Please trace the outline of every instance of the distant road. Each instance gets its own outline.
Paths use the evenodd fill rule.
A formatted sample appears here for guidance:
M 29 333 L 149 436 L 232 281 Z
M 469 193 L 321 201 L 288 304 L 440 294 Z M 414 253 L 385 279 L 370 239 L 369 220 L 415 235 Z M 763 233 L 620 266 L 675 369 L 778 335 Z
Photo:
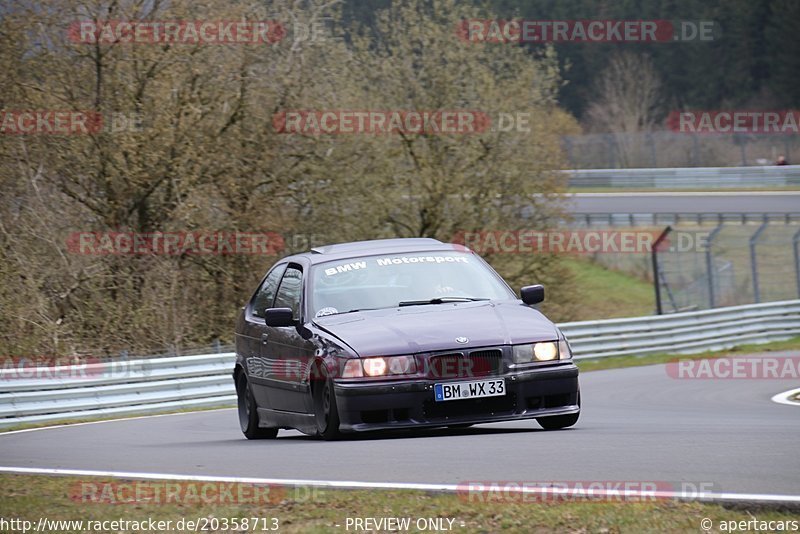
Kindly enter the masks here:
M 570 195 L 570 211 L 581 214 L 588 213 L 606 214 L 611 213 L 768 213 L 776 214 L 791 213 L 800 213 L 800 192 L 792 191 L 778 192 L 712 192 L 618 193 L 578 193 Z

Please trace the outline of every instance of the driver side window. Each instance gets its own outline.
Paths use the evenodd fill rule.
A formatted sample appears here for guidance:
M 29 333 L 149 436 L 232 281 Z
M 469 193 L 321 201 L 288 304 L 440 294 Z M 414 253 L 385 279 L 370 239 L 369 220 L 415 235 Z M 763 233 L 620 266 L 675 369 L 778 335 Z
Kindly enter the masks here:
M 302 289 L 302 271 L 299 266 L 292 265 L 287 268 L 281 282 L 275 300 L 274 307 L 279 308 L 289 308 L 292 310 L 294 319 L 300 319 L 300 308 Z
M 265 309 L 273 307 L 273 303 L 281 276 L 284 272 L 285 266 L 281 265 L 272 270 L 265 279 L 258 291 L 254 299 L 252 309 L 252 315 L 256 317 L 263 318 Z

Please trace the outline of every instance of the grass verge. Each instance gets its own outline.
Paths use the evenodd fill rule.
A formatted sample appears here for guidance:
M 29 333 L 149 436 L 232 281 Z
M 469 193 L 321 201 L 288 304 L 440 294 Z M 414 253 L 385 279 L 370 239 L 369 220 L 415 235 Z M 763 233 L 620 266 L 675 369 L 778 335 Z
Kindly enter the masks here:
M 87 522 L 104 521 L 172 521 L 172 532 L 191 531 L 191 528 L 176 529 L 180 520 L 207 521 L 209 528 L 204 532 L 222 532 L 224 519 L 263 518 L 257 529 L 246 529 L 252 532 L 262 532 L 276 524 L 281 532 L 344 532 L 356 530 L 352 521 L 356 518 L 410 518 L 411 531 L 417 531 L 416 520 L 441 518 L 455 532 L 606 532 L 698 532 L 704 518 L 712 521 L 714 531 L 719 531 L 723 521 L 797 521 L 797 513 L 763 508 L 751 510 L 740 506 L 731 510 L 720 505 L 682 502 L 667 500 L 640 502 L 601 502 L 597 501 L 537 502 L 530 497 L 524 502 L 516 497 L 505 501 L 483 495 L 473 496 L 398 490 L 333 490 L 313 488 L 270 488 L 267 493 L 253 499 L 252 486 L 243 486 L 244 490 L 234 489 L 232 496 L 248 494 L 248 498 L 215 497 L 215 491 L 206 492 L 208 499 L 202 499 L 203 484 L 184 483 L 168 504 L 154 502 L 152 490 L 147 498 L 136 498 L 129 490 L 146 488 L 163 489 L 176 482 L 125 483 L 121 480 L 11 475 L 0 475 L 0 516 L 6 520 L 19 519 L 37 525 L 43 516 L 50 522 L 47 531 L 82 532 L 76 525 L 54 525 L 52 521 L 84 521 L 83 527 L 100 526 L 94 531 L 148 531 L 147 528 L 117 528 L 109 523 L 105 527 Z M 86 496 L 99 498 L 99 502 L 85 502 Z M 112 504 L 117 496 L 125 501 Z M 221 523 L 214 529 L 214 518 Z
M 575 321 L 592 320 L 601 317 L 606 319 L 610 318 L 644 316 L 652 314 L 655 308 L 654 299 L 654 291 L 651 283 L 622 272 L 609 269 L 587 260 L 577 259 L 566 259 L 564 261 L 574 277 L 573 283 L 575 294 L 580 295 L 580 307 L 575 317 L 570 319 Z

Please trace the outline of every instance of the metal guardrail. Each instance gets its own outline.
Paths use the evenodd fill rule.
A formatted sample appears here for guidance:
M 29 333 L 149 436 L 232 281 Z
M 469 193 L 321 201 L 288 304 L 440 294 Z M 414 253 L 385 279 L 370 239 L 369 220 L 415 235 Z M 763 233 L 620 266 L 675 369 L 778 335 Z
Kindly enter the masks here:
M 0 428 L 26 423 L 44 423 L 52 421 L 92 419 L 99 417 L 154 413 L 187 409 L 209 408 L 233 405 L 236 401 L 231 374 L 235 358 L 235 352 L 215 354 L 114 361 L 71 366 L 37 369 L 39 375 L 49 378 L 18 378 L 20 372 L 12 368 L 0 370 Z M 69 378 L 58 378 L 67 374 Z
M 231 374 L 235 359 L 234 352 L 216 354 L 158 358 L 91 364 L 82 369 L 82 378 L 61 379 L 57 378 L 17 379 L 13 369 L 0 370 L 0 428 L 24 424 L 165 412 L 177 410 L 233 406 L 236 400 Z M 745 343 L 762 343 L 786 339 L 800 335 L 800 300 L 793 300 L 657 316 L 565 323 L 559 325 L 570 341 L 576 359 L 660 353 L 684 354 L 725 349 Z M 58 374 L 58 368 L 48 368 L 44 374 Z
M 732 225 L 759 224 L 765 222 L 772 224 L 783 224 L 788 225 L 800 223 L 800 213 L 697 213 L 571 213 L 571 220 L 561 223 L 579 227 L 611 227 L 662 226 L 693 225 L 728 224 Z
M 642 317 L 567 323 L 559 325 L 573 348 L 576 359 L 631 355 L 643 355 L 659 353 L 689 354 L 699 352 L 720 350 L 747 343 L 762 343 L 787 339 L 800 335 L 800 300 L 793 300 L 738 306 L 717 308 L 708 310 Z
M 601 169 L 578 169 L 562 171 L 569 175 L 569 186 L 576 188 L 631 188 L 654 189 L 706 189 L 710 187 L 718 188 L 800 187 L 800 165 L 769 166 L 650 168 Z

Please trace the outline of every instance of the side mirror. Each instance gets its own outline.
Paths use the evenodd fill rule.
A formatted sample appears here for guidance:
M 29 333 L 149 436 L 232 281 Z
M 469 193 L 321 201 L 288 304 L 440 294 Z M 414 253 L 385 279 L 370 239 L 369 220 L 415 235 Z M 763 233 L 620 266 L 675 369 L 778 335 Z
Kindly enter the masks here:
M 272 327 L 283 327 L 296 326 L 297 323 L 293 316 L 293 311 L 289 308 L 267 308 L 264 313 L 264 317 L 266 325 Z
M 544 300 L 545 296 L 544 291 L 544 287 L 538 284 L 534 285 L 522 287 L 520 291 L 521 299 L 525 304 L 532 305 L 540 303 Z

